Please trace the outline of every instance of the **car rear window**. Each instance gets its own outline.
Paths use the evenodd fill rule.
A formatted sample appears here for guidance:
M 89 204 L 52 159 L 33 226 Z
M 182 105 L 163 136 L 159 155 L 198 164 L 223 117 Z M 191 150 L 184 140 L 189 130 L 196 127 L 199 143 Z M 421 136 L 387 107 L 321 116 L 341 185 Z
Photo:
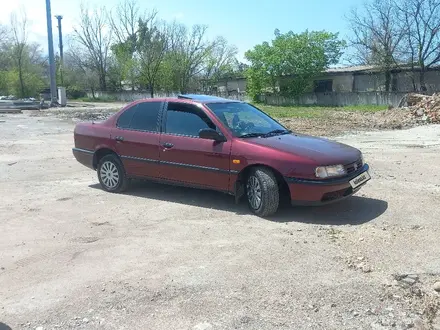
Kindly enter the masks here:
M 136 105 L 124 111 L 119 117 L 117 123 L 117 127 L 123 129 L 129 129 L 131 121 L 136 110 Z

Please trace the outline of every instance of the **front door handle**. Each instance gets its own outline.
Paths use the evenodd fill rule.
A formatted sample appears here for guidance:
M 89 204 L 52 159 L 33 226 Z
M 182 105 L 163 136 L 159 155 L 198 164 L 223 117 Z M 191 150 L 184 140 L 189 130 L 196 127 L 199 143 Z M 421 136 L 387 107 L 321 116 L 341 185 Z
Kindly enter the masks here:
M 171 143 L 164 143 L 163 146 L 164 148 L 169 149 L 173 147 L 175 145 Z
M 124 137 L 120 136 L 116 136 L 115 139 L 117 141 L 124 141 Z

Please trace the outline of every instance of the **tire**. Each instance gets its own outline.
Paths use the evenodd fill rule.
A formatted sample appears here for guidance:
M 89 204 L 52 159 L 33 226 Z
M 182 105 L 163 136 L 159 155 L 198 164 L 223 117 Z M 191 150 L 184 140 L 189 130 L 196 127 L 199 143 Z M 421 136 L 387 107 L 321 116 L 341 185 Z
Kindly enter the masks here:
M 278 183 L 273 172 L 269 169 L 262 167 L 259 167 L 252 169 L 247 178 L 246 183 L 246 196 L 250 210 L 255 214 L 261 217 L 266 217 L 275 213 L 278 209 L 280 200 Z M 258 204 L 258 199 L 252 198 L 256 196 L 261 196 Z
M 120 193 L 126 190 L 128 182 L 123 164 L 117 156 L 113 154 L 109 154 L 101 158 L 98 165 L 97 169 L 97 173 L 100 184 L 103 189 L 108 192 Z

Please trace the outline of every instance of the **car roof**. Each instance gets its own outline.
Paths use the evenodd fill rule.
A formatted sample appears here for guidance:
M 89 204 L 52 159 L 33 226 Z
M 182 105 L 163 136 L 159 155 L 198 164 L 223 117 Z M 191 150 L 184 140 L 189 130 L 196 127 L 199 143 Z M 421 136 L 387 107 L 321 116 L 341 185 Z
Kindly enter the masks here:
M 209 95 L 195 94 L 180 94 L 176 97 L 154 98 L 150 98 L 140 99 L 132 102 L 129 106 L 131 106 L 139 103 L 150 102 L 171 102 L 194 103 L 200 103 L 204 104 L 215 103 L 244 103 L 243 101 L 224 98 Z
M 181 99 L 190 100 L 197 102 L 204 103 L 226 103 L 239 102 L 241 101 L 223 98 L 215 96 L 198 94 L 181 94 L 177 96 L 177 99 Z

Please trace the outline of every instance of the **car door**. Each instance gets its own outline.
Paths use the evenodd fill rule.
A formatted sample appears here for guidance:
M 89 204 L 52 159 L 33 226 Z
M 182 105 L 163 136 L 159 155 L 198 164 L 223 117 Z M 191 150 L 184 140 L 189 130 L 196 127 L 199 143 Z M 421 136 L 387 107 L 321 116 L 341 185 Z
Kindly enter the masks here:
M 159 116 L 162 110 L 163 102 L 153 101 L 147 101 L 138 103 L 124 111 L 117 120 L 116 126 L 112 131 L 112 137 L 115 141 L 115 148 L 123 163 L 128 176 L 137 177 L 148 177 L 155 178 L 159 177 L 159 145 L 160 137 Z
M 218 129 L 209 118 L 203 110 L 193 104 L 174 102 L 169 102 L 163 118 L 162 131 L 160 139 L 160 145 L 161 175 L 164 179 L 191 185 L 206 187 L 218 190 L 227 191 L 229 187 L 230 159 L 231 141 L 219 142 L 211 140 L 198 138 L 198 134 L 201 129 L 209 128 Z

